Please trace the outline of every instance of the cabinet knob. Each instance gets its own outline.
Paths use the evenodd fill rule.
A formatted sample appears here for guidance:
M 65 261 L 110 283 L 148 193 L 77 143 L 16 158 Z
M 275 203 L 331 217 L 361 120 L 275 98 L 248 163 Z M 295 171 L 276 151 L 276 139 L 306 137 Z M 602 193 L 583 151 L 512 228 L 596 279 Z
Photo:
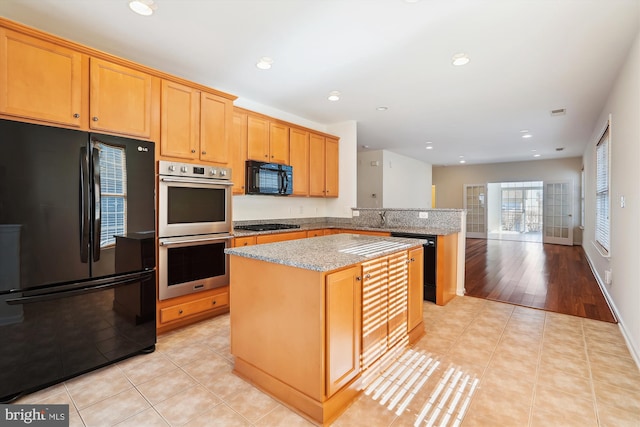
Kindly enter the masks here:
M 371 274 L 366 274 L 365 277 L 367 279 L 371 278 Z
M 191 153 L 195 153 L 196 151 L 197 150 L 193 149 L 192 148 Z
M 361 281 L 362 279 L 362 277 L 361 276 L 357 276 L 356 279 L 357 281 Z
M 414 260 L 416 259 L 412 257 L 410 260 L 412 262 L 416 261 Z
M 74 118 L 79 118 L 80 116 L 80 114 L 76 113 L 74 114 L 73 115 Z
M 99 121 L 98 120 L 98 117 L 94 116 L 93 118 L 92 116 L 92 120 L 95 122 Z
M 268 155 L 266 153 L 264 157 L 266 157 L 267 159 Z
M 216 305 L 216 302 L 218 301 L 214 300 L 212 301 L 212 305 Z
M 206 151 L 202 151 L 202 154 L 205 155 L 206 155 Z
M 179 311 L 179 314 L 183 314 L 183 310 L 181 308 Z

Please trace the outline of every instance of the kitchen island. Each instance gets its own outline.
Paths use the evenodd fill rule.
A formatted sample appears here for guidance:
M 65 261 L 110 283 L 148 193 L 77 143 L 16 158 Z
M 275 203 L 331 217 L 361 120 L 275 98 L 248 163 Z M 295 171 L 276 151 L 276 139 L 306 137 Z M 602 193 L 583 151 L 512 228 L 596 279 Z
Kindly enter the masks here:
M 231 312 L 231 351 L 235 358 L 234 372 L 317 424 L 325 424 L 335 419 L 359 393 L 363 385 L 363 378 L 373 375 L 382 368 L 384 361 L 424 333 L 422 317 L 422 240 L 347 234 L 334 235 L 229 249 L 231 272 L 230 290 Z

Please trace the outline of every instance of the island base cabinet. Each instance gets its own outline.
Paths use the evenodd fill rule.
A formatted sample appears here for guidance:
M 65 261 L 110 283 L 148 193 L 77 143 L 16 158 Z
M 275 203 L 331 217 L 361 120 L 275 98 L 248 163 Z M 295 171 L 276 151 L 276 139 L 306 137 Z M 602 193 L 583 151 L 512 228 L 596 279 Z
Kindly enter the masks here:
M 360 392 L 356 384 L 360 370 L 361 336 L 361 295 L 360 266 L 354 266 L 328 274 L 231 255 L 230 260 L 231 280 L 230 285 L 231 315 L 231 352 L 235 357 L 234 373 L 281 401 L 315 423 L 324 424 L 336 418 Z

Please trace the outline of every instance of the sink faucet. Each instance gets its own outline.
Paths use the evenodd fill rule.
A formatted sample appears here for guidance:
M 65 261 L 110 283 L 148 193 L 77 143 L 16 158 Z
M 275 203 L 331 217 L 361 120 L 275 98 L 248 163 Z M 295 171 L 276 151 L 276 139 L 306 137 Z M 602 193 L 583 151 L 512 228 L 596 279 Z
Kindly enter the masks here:
M 380 211 L 382 212 L 378 212 L 378 214 L 380 217 L 381 223 L 381 227 L 386 225 L 386 211 Z

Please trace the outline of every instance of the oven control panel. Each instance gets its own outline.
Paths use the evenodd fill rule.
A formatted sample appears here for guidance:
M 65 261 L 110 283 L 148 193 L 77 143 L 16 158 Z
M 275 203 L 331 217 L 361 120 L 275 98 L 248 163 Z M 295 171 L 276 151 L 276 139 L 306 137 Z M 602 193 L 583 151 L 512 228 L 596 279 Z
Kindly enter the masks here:
M 231 180 L 231 169 L 229 168 L 206 165 L 165 161 L 159 161 L 159 174 L 165 176 L 178 176 L 194 178 L 203 178 L 223 180 Z

